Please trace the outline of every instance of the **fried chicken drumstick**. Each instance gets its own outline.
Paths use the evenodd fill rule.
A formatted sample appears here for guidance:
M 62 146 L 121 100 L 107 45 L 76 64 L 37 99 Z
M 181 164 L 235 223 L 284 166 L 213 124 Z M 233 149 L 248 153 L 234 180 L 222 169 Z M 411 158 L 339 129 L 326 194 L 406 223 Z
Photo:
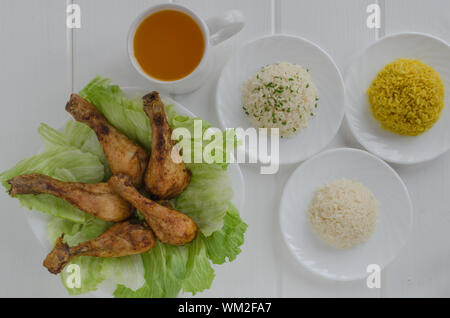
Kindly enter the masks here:
M 136 144 L 112 126 L 96 107 L 76 94 L 72 94 L 66 106 L 66 110 L 78 121 L 86 124 L 94 130 L 100 142 L 113 174 L 124 173 L 131 177 L 133 183 L 138 187 L 142 184 L 142 180 L 148 159 L 148 155 L 145 149 Z
M 176 245 L 182 245 L 190 242 L 196 237 L 197 231 L 197 226 L 191 218 L 184 214 L 166 206 L 161 205 L 141 195 L 133 185 L 128 177 L 123 174 L 112 176 L 108 182 L 112 189 L 126 200 L 136 207 L 141 213 L 157 237 L 161 242 Z
M 174 197 L 181 193 L 189 184 L 191 175 L 190 171 L 186 169 L 184 162 L 177 163 L 172 160 L 171 153 L 175 142 L 171 140 L 172 134 L 172 129 L 167 121 L 164 109 L 164 105 L 156 91 L 148 94 L 143 97 L 143 107 L 151 122 L 152 136 L 152 148 L 149 163 L 144 178 L 146 190 L 155 197 L 161 199 L 169 199 Z
M 43 262 L 43 264 L 51 273 L 56 274 L 60 273 L 65 266 L 74 258 L 80 256 L 88 256 L 108 258 L 113 257 L 119 257 L 142 253 L 146 252 L 155 246 L 155 240 L 152 231 L 146 225 L 140 224 L 134 224 L 130 221 L 127 221 L 115 224 L 98 237 L 94 239 L 81 243 L 76 246 L 72 247 L 62 241 L 64 234 L 58 239 L 56 245 Z
M 117 222 L 122 221 L 131 217 L 134 211 L 134 207 L 114 192 L 107 183 L 100 183 L 90 184 L 60 181 L 45 175 L 34 173 L 32 174 L 26 174 L 17 176 L 7 181 L 11 186 L 9 193 L 12 197 L 21 194 L 49 194 L 60 198 L 68 202 L 78 208 L 98 218 L 106 221 Z

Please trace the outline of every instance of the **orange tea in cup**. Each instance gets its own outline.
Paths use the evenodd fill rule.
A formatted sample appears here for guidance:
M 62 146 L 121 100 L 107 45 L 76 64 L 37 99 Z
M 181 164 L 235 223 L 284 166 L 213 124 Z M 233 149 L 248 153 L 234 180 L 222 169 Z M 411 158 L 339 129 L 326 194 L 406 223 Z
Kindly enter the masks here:
M 136 30 L 133 41 L 134 57 L 144 72 L 155 79 L 162 81 L 175 81 L 184 78 L 194 71 L 201 61 L 205 50 L 205 39 L 201 28 L 195 20 L 190 16 L 180 11 L 168 9 L 156 12 L 145 18 L 139 25 Z

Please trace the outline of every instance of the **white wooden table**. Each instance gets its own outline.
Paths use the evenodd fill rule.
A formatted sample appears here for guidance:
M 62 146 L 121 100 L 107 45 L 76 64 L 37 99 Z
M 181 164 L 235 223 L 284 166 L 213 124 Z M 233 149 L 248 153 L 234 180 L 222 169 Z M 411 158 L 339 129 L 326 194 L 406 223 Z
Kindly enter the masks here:
M 126 49 L 126 34 L 133 18 L 146 8 L 161 1 L 151 0 L 72 0 L 81 6 L 82 24 L 80 29 L 65 29 L 66 6 L 73 1 L 52 0 L 32 1 L 0 0 L 0 78 L 1 104 L 0 127 L 0 170 L 5 170 L 20 160 L 37 152 L 40 142 L 36 129 L 41 121 L 58 128 L 67 117 L 63 108 L 70 93 L 80 89 L 97 74 L 111 78 L 120 85 L 145 87 L 149 84 L 135 72 L 128 60 Z M 414 205 L 414 223 L 412 236 L 395 261 L 382 272 L 381 289 L 368 289 L 364 280 L 347 283 L 327 281 L 311 274 L 297 264 L 282 241 L 278 224 L 278 207 L 283 186 L 297 165 L 283 166 L 277 175 L 260 175 L 254 166 L 242 165 L 247 191 L 246 205 L 241 214 L 249 225 L 243 250 L 236 261 L 218 268 L 212 288 L 198 296 L 232 297 L 266 296 L 293 297 L 373 297 L 450 296 L 450 152 L 431 162 L 410 166 L 393 165 L 408 186 Z M 207 0 L 175 0 L 189 6 L 205 18 L 233 8 L 240 9 L 246 15 L 246 26 L 237 36 L 215 48 L 215 69 L 210 81 L 196 92 L 174 97 L 196 114 L 218 126 L 214 105 L 214 92 L 217 79 L 225 62 L 235 50 L 248 41 L 268 34 L 283 33 L 298 35 L 311 40 L 330 53 L 343 73 L 355 54 L 378 38 L 388 34 L 406 31 L 418 31 L 432 34 L 450 42 L 450 0 L 444 0 Z M 0 296 L 20 296 L 63 297 L 67 295 L 58 278 L 49 274 L 42 264 L 45 252 L 28 228 L 25 215 L 28 211 L 20 208 L 17 200 L 10 199 L 2 190 L 0 196 L 1 217 L 0 230 Z M 366 8 L 371 2 L 381 5 L 381 30 L 369 29 L 366 25 Z M 328 148 L 346 146 L 360 148 L 344 123 L 339 133 Z

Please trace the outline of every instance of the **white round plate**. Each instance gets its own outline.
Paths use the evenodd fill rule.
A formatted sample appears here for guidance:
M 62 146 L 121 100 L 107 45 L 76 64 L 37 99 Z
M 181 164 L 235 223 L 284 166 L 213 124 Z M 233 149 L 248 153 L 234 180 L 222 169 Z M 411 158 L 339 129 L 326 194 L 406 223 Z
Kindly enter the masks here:
M 283 237 L 288 247 L 298 262 L 311 271 L 325 278 L 344 281 L 359 279 L 369 275 L 366 271 L 368 264 L 376 264 L 383 268 L 391 262 L 408 239 L 412 226 L 412 204 L 406 186 L 395 171 L 383 161 L 364 151 L 348 148 L 330 149 L 317 155 L 305 162 L 296 169 L 285 186 L 280 205 L 280 224 Z M 375 231 L 369 241 L 353 249 L 347 250 L 336 249 L 325 244 L 313 231 L 306 216 L 306 212 L 316 189 L 328 182 L 340 178 L 346 178 L 359 181 L 371 190 L 380 203 L 379 220 Z
M 450 48 L 446 42 L 429 35 L 417 33 L 403 33 L 385 37 L 366 48 L 360 56 L 355 59 L 345 74 L 346 98 L 346 116 L 352 131 L 359 142 L 369 151 L 390 162 L 404 164 L 410 164 L 428 161 L 435 158 L 450 149 Z M 380 123 L 373 117 L 369 108 L 368 98 L 366 91 L 378 73 L 387 64 L 398 58 L 404 58 L 417 59 L 432 67 L 440 74 L 445 86 L 445 105 L 440 119 L 430 130 L 418 136 L 401 136 L 381 128 Z
M 45 248 L 50 251 L 52 247 L 52 243 L 48 240 L 46 232 L 47 230 L 47 225 L 51 217 L 47 214 L 36 211 L 27 211 L 27 221 L 33 233 Z M 238 164 L 230 164 L 228 169 L 232 182 L 234 193 L 232 202 L 241 213 L 244 204 L 245 192 L 245 188 L 243 176 Z M 100 285 L 98 290 L 92 293 L 94 296 L 101 297 L 111 297 L 112 293 L 115 289 L 116 285 L 109 282 L 105 282 Z M 162 99 L 165 104 L 170 104 L 174 105 L 176 111 L 181 115 L 192 117 L 198 117 L 191 112 L 179 103 L 166 96 L 162 96 Z M 122 90 L 126 98 L 133 98 L 137 96 L 143 96 L 152 90 L 132 87 L 124 87 Z M 44 149 L 42 145 L 42 150 Z
M 275 35 L 266 37 L 250 42 L 236 52 L 226 64 L 218 81 L 216 96 L 216 108 L 222 128 L 250 128 L 251 124 L 242 109 L 242 87 L 246 80 L 260 70 L 262 66 L 279 62 L 288 62 L 297 64 L 309 70 L 313 81 L 317 87 L 319 100 L 315 116 L 308 122 L 308 126 L 293 137 L 280 139 L 280 152 L 279 159 L 281 164 L 295 163 L 306 159 L 323 149 L 332 139 L 336 134 L 341 124 L 344 113 L 344 92 L 343 81 L 339 71 L 333 60 L 326 52 L 310 41 L 297 37 L 285 35 Z M 255 154 L 246 149 L 252 158 L 256 158 Z

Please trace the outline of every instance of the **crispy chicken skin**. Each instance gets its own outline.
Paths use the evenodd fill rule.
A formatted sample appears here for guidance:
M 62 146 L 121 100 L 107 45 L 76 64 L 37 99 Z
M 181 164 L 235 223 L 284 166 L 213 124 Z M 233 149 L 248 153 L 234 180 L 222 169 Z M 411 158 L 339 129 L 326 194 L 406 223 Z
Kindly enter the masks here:
M 76 94 L 72 94 L 66 106 L 66 110 L 78 121 L 86 124 L 94 130 L 100 142 L 113 174 L 122 173 L 129 175 L 133 182 L 137 187 L 141 186 L 144 173 L 148 160 L 148 155 L 145 149 L 134 143 L 110 124 L 102 114 L 98 111 L 96 107 Z
M 176 245 L 182 245 L 190 242 L 196 237 L 197 231 L 197 227 L 193 220 L 184 214 L 166 206 L 161 205 L 141 195 L 133 185 L 129 177 L 124 174 L 112 176 L 108 182 L 112 189 L 138 209 L 152 229 L 156 236 L 161 242 Z
M 171 153 L 175 142 L 171 140 L 172 134 L 172 130 L 166 118 L 163 104 L 158 93 L 154 91 L 148 94 L 143 97 L 143 108 L 150 120 L 152 131 L 152 148 L 149 163 L 144 177 L 144 181 L 146 189 L 151 195 L 159 199 L 169 199 L 178 195 L 186 188 L 190 181 L 191 173 L 185 166 L 184 162 L 177 163 L 172 160 Z
M 117 222 L 130 218 L 134 212 L 134 207 L 114 192 L 107 183 L 100 183 L 90 184 L 60 181 L 45 175 L 34 173 L 17 176 L 7 181 L 11 186 L 9 193 L 12 197 L 22 194 L 49 194 L 63 199 L 78 208 L 98 218 L 106 221 Z
M 129 255 L 138 254 L 146 252 L 155 246 L 155 241 L 154 236 L 150 228 L 144 224 L 134 223 L 130 221 L 125 221 L 120 223 L 116 223 L 97 238 L 81 243 L 76 246 L 72 247 L 62 241 L 64 234 L 58 239 L 54 248 L 47 256 L 42 265 L 47 268 L 51 273 L 56 274 L 60 273 L 65 266 L 74 258 L 80 256 L 88 256 L 108 258 L 111 257 L 120 257 Z

